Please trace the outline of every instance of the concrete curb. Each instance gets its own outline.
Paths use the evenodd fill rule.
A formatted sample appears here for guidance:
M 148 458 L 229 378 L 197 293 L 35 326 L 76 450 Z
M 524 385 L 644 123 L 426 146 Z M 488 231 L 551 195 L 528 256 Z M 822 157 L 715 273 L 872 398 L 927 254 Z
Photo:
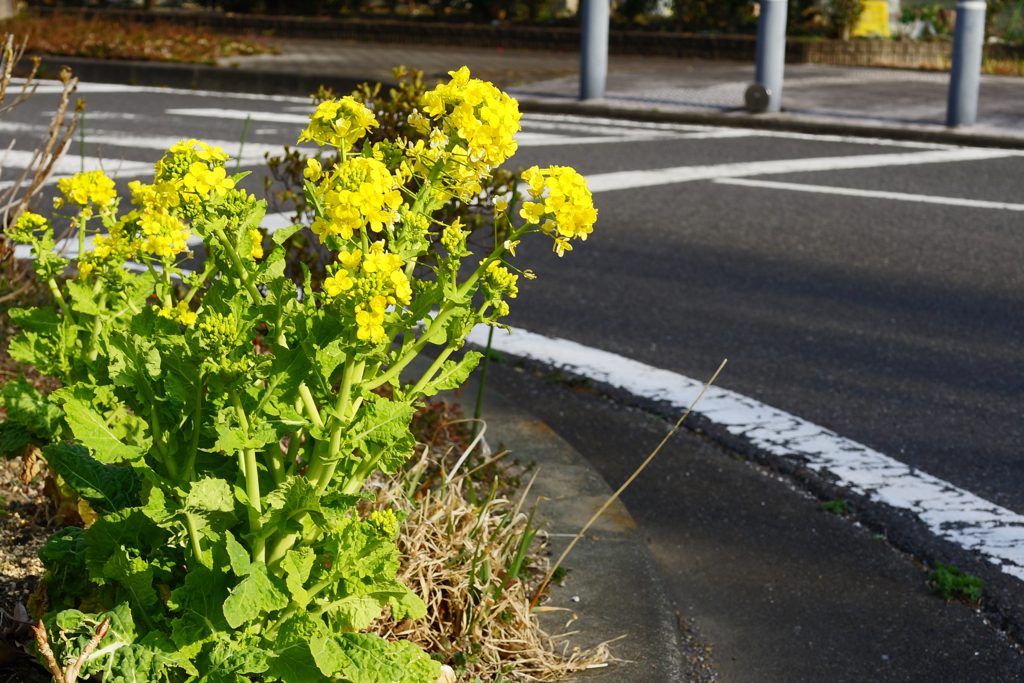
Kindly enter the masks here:
M 43 74 L 49 76 L 59 73 L 62 66 L 68 66 L 81 81 L 88 82 L 272 95 L 308 96 L 323 85 L 339 93 L 350 92 L 363 82 L 376 82 L 381 79 L 348 74 L 305 74 L 220 67 L 216 66 L 45 56 L 42 61 Z M 583 103 L 572 100 L 556 102 L 521 99 L 520 108 L 525 112 L 560 114 L 651 122 L 727 127 L 823 135 L 832 135 L 994 148 L 1024 149 L 1024 138 L 965 132 L 823 122 L 795 117 L 791 114 L 757 115 L 736 113 L 665 112 Z M 29 62 L 26 58 L 18 67 L 26 71 Z M 385 86 L 396 85 L 389 79 L 384 79 Z
M 677 618 L 669 603 L 659 568 L 628 510 L 618 499 L 605 511 L 564 561 L 570 574 L 563 587 L 554 587 L 547 605 L 571 610 L 577 618 L 566 630 L 567 612 L 541 614 L 541 624 L 551 635 L 568 630 L 578 632 L 569 639 L 571 646 L 585 648 L 625 636 L 612 645 L 612 653 L 623 662 L 575 675 L 572 679 L 595 683 L 684 683 L 682 652 Z M 523 509 L 537 505 L 536 517 L 551 536 L 549 546 L 554 562 L 574 536 L 613 492 L 589 462 L 544 423 L 490 388 L 485 391 L 482 415 L 487 424 L 486 439 L 493 449 L 506 448 L 525 465 L 533 460 L 540 469 Z M 470 410 L 477 394 L 477 371 L 459 392 L 441 392 L 439 396 Z M 417 361 L 410 365 L 410 376 L 426 369 L 428 363 Z

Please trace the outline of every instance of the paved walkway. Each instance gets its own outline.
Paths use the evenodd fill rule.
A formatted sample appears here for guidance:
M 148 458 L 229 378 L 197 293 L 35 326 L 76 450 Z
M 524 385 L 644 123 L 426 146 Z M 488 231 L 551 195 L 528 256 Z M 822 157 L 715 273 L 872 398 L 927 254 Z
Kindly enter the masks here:
M 402 65 L 423 69 L 431 81 L 447 77 L 446 72 L 466 64 L 476 76 L 494 81 L 521 100 L 555 103 L 572 103 L 578 96 L 578 54 L 533 51 L 457 48 L 304 40 L 279 40 L 283 54 L 224 59 L 221 65 L 236 64 L 242 70 L 355 76 L 390 81 L 392 66 Z M 949 73 L 894 69 L 834 67 L 817 65 L 789 65 L 783 95 L 784 112 L 773 117 L 863 126 L 943 130 Z M 753 78 L 753 64 L 612 55 L 610 59 L 606 104 L 619 108 L 673 112 L 700 112 L 743 115 L 743 92 Z M 978 123 L 970 132 L 1024 138 L 1024 77 L 982 76 Z

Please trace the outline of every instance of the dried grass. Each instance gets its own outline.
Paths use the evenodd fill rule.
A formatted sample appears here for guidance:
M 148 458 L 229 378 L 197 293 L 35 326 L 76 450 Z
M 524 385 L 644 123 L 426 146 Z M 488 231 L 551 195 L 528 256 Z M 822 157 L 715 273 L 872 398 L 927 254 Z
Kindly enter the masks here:
M 213 64 L 218 58 L 280 52 L 264 40 L 221 35 L 202 28 L 161 24 L 151 25 L 108 18 L 85 18 L 61 14 L 42 17 L 22 16 L 0 23 L 0 29 L 29 37 L 28 53 L 109 59 L 155 61 Z
M 390 508 L 407 514 L 398 543 L 404 557 L 399 577 L 426 601 L 428 613 L 424 619 L 395 622 L 386 616 L 372 626 L 384 637 L 408 639 L 439 655 L 467 681 L 553 681 L 582 670 L 604 666 L 614 660 L 605 642 L 588 650 L 572 647 L 566 639 L 576 632 L 549 635 L 540 626 L 536 612 L 530 610 L 530 597 L 547 571 L 546 535 L 532 526 L 532 512 L 521 507 L 530 485 L 517 492 L 506 483 L 524 472 L 524 468 L 502 464 L 501 454 L 444 484 L 445 469 L 458 459 L 463 438 L 435 438 L 432 444 L 423 444 L 420 460 L 402 476 L 371 481 L 378 493 L 372 509 Z M 441 422 L 438 428 L 451 432 L 451 422 Z M 474 485 L 472 475 L 487 474 Z

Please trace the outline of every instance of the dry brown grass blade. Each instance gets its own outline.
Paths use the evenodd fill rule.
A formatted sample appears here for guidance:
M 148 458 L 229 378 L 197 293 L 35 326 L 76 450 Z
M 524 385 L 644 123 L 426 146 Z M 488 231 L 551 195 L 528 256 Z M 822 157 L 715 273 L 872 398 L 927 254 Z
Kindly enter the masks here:
M 713 383 L 726 364 L 728 359 L 724 359 L 719 367 L 697 397 L 655 449 L 618 490 L 605 502 L 576 535 L 551 568 L 537 589 L 530 603 L 530 609 L 534 608 L 544 589 L 550 581 L 555 571 L 573 548 L 578 541 L 607 508 L 610 504 L 616 500 L 621 494 L 649 464 L 672 435 L 676 432 L 707 390 Z
M 569 674 L 614 661 L 605 643 L 584 651 L 561 642 L 566 635 L 554 636 L 545 633 L 529 607 L 529 587 L 546 569 L 547 560 L 542 539 L 537 539 L 527 555 L 536 574 L 507 577 L 505 568 L 520 544 L 528 516 L 519 510 L 533 480 L 518 493 L 519 503 L 493 494 L 474 504 L 467 499 L 468 476 L 460 475 L 452 484 L 425 491 L 418 503 L 404 493 L 405 476 L 373 481 L 378 493 L 373 507 L 393 509 L 407 514 L 398 543 L 404 559 L 398 576 L 427 603 L 427 617 L 396 622 L 385 616 L 373 626 L 382 637 L 407 639 L 460 665 L 463 680 L 493 681 L 500 675 L 504 681 L 555 681 Z M 441 467 L 425 454 L 415 467 Z M 444 444 L 438 446 L 439 455 L 449 451 Z

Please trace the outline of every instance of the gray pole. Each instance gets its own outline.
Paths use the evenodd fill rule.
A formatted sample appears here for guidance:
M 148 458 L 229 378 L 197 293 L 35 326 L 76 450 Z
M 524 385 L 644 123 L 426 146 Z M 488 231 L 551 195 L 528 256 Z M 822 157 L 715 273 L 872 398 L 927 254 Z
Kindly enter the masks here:
M 748 105 L 752 109 L 777 113 L 781 108 L 784 69 L 787 14 L 788 4 L 787 0 L 761 0 L 756 50 L 755 82 L 762 85 L 767 92 L 767 106 L 762 109 L 763 101 L 756 98 Z
M 580 98 L 584 100 L 604 98 L 607 76 L 608 48 L 608 38 L 610 15 L 609 0 L 581 0 L 581 59 L 580 82 Z
M 976 120 L 981 67 L 984 39 L 986 4 L 984 0 L 960 0 L 956 6 L 956 17 L 947 113 L 947 126 L 973 125 Z

